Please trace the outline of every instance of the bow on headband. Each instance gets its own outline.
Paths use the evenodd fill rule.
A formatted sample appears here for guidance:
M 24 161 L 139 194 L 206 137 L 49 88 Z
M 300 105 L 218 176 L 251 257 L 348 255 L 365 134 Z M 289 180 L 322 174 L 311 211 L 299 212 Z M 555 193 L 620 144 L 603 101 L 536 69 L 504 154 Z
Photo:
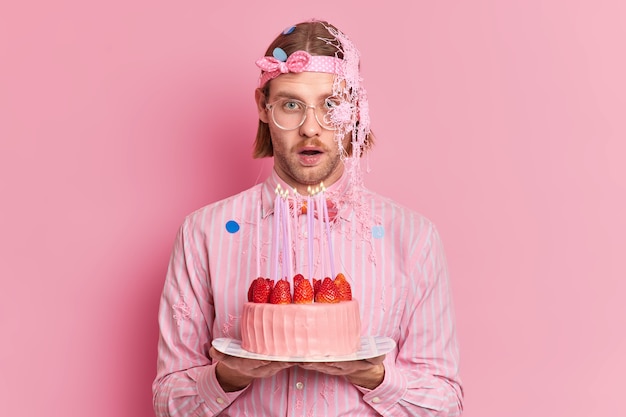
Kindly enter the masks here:
M 275 48 L 273 56 L 265 56 L 257 60 L 256 64 L 262 71 L 259 83 L 260 87 L 264 86 L 266 82 L 285 73 L 318 72 L 336 74 L 341 76 L 343 73 L 343 61 L 337 57 L 331 56 L 322 56 L 312 55 L 305 51 L 301 50 L 293 52 L 288 58 L 285 51 L 280 48 Z
M 283 62 L 273 57 L 266 56 L 256 61 L 256 65 L 262 70 L 272 75 L 276 76 L 280 73 L 286 73 L 290 72 L 297 73 L 303 72 L 307 67 L 311 60 L 311 55 L 305 51 L 297 51 L 293 53 Z

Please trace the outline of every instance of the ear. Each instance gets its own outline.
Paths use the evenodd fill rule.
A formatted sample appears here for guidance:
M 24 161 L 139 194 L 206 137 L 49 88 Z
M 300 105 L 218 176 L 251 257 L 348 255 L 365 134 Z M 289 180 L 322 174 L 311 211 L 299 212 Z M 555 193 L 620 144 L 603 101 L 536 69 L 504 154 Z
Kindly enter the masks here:
M 255 91 L 255 101 L 257 105 L 257 108 L 260 120 L 265 123 L 269 123 L 269 120 L 266 107 L 266 98 L 261 88 L 257 88 Z

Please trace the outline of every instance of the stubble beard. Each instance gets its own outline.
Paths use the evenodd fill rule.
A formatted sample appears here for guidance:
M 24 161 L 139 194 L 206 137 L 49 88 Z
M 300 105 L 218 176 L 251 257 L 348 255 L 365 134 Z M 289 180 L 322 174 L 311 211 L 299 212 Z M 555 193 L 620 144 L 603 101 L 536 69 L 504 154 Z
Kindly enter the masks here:
M 328 179 L 336 170 L 341 162 L 340 157 L 338 152 L 329 152 L 325 148 L 324 161 L 320 164 L 315 166 L 309 167 L 301 165 L 299 161 L 296 153 L 290 152 L 288 156 L 284 154 L 281 150 L 274 149 L 274 157 L 275 161 L 280 168 L 291 180 L 297 184 L 305 185 L 313 187 L 317 186 L 322 182 Z

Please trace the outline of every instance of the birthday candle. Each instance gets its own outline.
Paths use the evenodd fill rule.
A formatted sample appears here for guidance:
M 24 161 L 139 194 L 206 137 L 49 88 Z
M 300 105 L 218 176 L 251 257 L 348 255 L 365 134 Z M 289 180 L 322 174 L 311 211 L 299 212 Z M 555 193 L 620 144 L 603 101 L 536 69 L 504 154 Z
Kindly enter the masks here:
M 256 239 L 256 251 L 257 273 L 257 277 L 261 277 L 261 268 L 260 264 L 261 250 L 260 245 L 261 247 L 261 225 L 262 221 L 261 212 L 261 201 L 258 202 L 257 209 L 257 216 Z
M 293 243 L 294 247 L 294 253 L 297 254 L 294 258 L 294 265 L 295 271 L 300 271 L 298 264 L 298 261 L 300 260 L 299 251 L 300 246 L 298 245 L 299 241 L 299 219 L 297 211 L 299 208 L 298 204 L 299 200 L 294 197 L 293 203 L 291 206 L 291 214 L 293 223 L 295 228 L 294 233 L 295 238 Z M 294 189 L 294 195 L 296 192 Z
M 312 243 L 313 235 L 313 223 L 312 219 L 313 213 L 313 205 L 311 196 L 312 192 L 310 185 L 308 188 L 307 203 L 307 232 L 308 254 L 308 279 L 312 280 L 313 248 L 313 241 Z
M 289 217 L 287 216 L 287 212 L 286 205 L 287 205 L 285 192 L 283 192 L 281 200 L 281 218 L 282 228 L 283 236 L 282 234 L 283 245 L 282 243 L 283 252 L 282 275 L 283 279 L 287 279 L 289 275 L 290 257 L 290 243 L 288 237 L 288 227 Z
M 272 278 L 276 283 L 278 279 L 278 260 L 279 254 L 278 247 L 279 237 L 278 239 L 279 232 L 280 204 L 280 199 L 279 195 L 280 185 L 276 188 L 276 196 L 274 206 L 274 220 L 273 235 L 272 256 L 273 264 L 271 280 Z
M 331 275 L 332 279 L 336 276 L 335 274 L 334 251 L 333 252 L 332 238 L 330 232 L 330 223 L 327 204 L 324 204 L 323 208 L 324 210 L 324 217 L 326 225 L 327 240 L 327 244 L 329 255 Z M 325 187 L 323 190 L 325 191 Z
M 316 187 L 316 193 L 317 209 L 319 229 L 319 251 L 321 276 L 322 280 L 325 277 L 326 269 L 324 253 L 324 229 L 323 205 L 326 202 L 322 200 L 323 196 L 320 191 L 320 187 Z
M 286 223 L 287 235 L 287 253 L 288 251 L 287 266 L 288 278 L 293 278 L 293 263 L 291 259 L 292 251 L 292 242 L 291 223 L 292 219 L 290 215 L 291 209 L 290 211 L 289 203 L 286 199 L 284 206 L 284 215 Z M 288 199 L 289 192 L 287 189 L 285 192 L 285 198 Z

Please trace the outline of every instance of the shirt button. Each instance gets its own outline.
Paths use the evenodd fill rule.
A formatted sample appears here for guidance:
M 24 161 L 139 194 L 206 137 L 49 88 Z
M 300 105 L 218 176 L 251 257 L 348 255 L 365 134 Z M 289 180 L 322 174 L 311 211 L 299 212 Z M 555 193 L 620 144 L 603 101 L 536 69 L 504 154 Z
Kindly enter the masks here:
M 380 403 L 381 401 L 382 400 L 378 397 L 374 397 L 372 400 L 373 403 Z
M 304 384 L 301 382 L 297 382 L 296 385 L 296 389 L 301 390 L 304 388 Z
M 224 402 L 225 402 L 223 398 L 219 397 L 217 397 L 216 400 L 217 403 L 220 404 L 224 404 Z

